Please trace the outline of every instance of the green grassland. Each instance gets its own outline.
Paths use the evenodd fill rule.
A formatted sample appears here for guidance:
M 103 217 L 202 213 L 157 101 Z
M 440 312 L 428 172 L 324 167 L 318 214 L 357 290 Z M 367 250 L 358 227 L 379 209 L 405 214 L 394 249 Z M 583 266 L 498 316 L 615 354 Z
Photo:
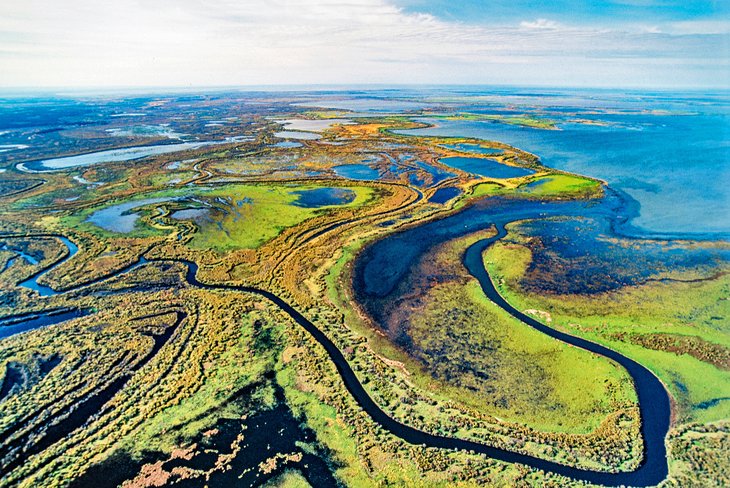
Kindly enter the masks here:
M 507 184 L 492 182 L 485 182 L 477 184 L 474 188 L 472 196 L 477 197 L 507 195 L 515 195 L 528 198 L 588 198 L 599 196 L 603 190 L 600 181 L 575 175 L 565 174 L 553 174 L 534 178 L 522 178 L 511 184 Z
M 240 248 L 256 248 L 274 237 L 286 228 L 294 226 L 329 209 L 355 207 L 362 206 L 373 197 L 373 190 L 368 187 L 347 187 L 357 195 L 351 203 L 336 206 L 315 208 L 304 208 L 293 204 L 297 199 L 297 195 L 293 192 L 317 188 L 310 185 L 236 185 L 215 189 L 207 194 L 211 197 L 229 198 L 235 201 L 245 198 L 251 199 L 254 203 L 242 205 L 242 209 L 238 213 L 231 212 L 224 216 L 222 220 L 201 225 L 190 244 L 193 248 L 224 251 Z
M 349 359 L 367 389 L 382 408 L 405 423 L 441 435 L 454 435 L 513 449 L 516 438 L 522 451 L 559 460 L 565 463 L 602 469 L 632 469 L 640 458 L 641 448 L 633 387 L 626 373 L 610 361 L 551 340 L 508 316 L 486 299 L 478 285 L 460 266 L 460 254 L 470 243 L 487 235 L 479 233 L 444 245 L 432 260 L 436 269 L 457 271 L 458 281 L 437 285 L 425 295 L 414 290 L 416 308 L 410 318 L 412 333 L 424 348 L 431 348 L 432 357 L 421 357 L 398 348 L 386 337 L 362 322 L 360 316 L 349 304 L 349 292 L 343 293 L 339 284 L 361 242 L 345 248 L 326 277 L 328 298 L 344 315 L 344 320 L 353 330 L 367 338 L 368 348 L 361 351 L 357 344 L 341 347 L 358 349 L 358 353 Z M 376 357 L 388 357 L 388 365 Z M 376 352 L 373 361 L 366 351 Z M 407 301 L 403 308 L 410 308 L 412 303 Z
M 429 289 L 418 301 L 423 304 L 410 317 L 410 334 L 418 358 L 430 373 L 449 385 L 454 399 L 465 401 L 484 412 L 507 421 L 526 424 L 539 430 L 583 433 L 593 431 L 608 414 L 618 409 L 632 406 L 636 400 L 630 377 L 617 365 L 601 357 L 561 343 L 540 333 L 513 318 L 487 299 L 476 280 L 470 277 L 459 261 L 468 238 L 445 245 L 436 256 L 428 256 L 451 273 L 458 273 L 462 279 L 446 281 Z
M 730 330 L 721 318 L 730 316 L 730 302 L 726 299 L 730 291 L 730 275 L 722 274 L 717 277 L 695 282 L 670 281 L 649 283 L 595 295 L 562 295 L 556 296 L 529 294 L 520 288 L 519 281 L 530 261 L 531 254 L 528 248 L 518 243 L 499 242 L 485 252 L 485 263 L 502 294 L 519 309 L 534 309 L 549 313 L 551 320 L 550 324 L 607 345 L 647 366 L 661 378 L 677 403 L 679 420 L 709 422 L 730 417 L 730 377 L 729 364 L 730 352 L 725 345 L 730 341 Z
M 284 473 L 275 479 L 270 481 L 264 485 L 264 488 L 310 488 L 311 484 L 304 478 L 300 472 L 291 470 Z
M 212 187 L 171 189 L 149 193 L 140 198 L 109 202 L 101 206 L 85 209 L 62 218 L 62 225 L 106 238 L 143 238 L 168 235 L 174 227 L 174 221 L 168 220 L 168 225 L 154 225 L 150 218 L 158 213 L 154 209 L 161 206 L 173 209 L 189 208 L 210 209 L 209 217 L 196 222 L 198 229 L 190 243 L 191 247 L 198 249 L 212 249 L 223 252 L 235 249 L 254 249 L 275 237 L 282 231 L 315 216 L 336 208 L 345 208 L 363 206 L 373 197 L 373 189 L 363 186 L 347 187 L 357 195 L 352 202 L 341 205 L 313 208 L 307 208 L 295 205 L 298 191 L 316 189 L 315 185 L 280 184 L 276 185 L 258 184 L 239 184 Z M 131 233 L 116 233 L 101 228 L 86 220 L 96 211 L 113 205 L 150 198 L 170 198 L 171 201 L 141 207 L 131 210 L 141 215 Z M 194 202 L 203 198 L 208 202 L 208 206 Z M 189 199 L 192 204 L 181 203 L 181 199 Z
M 285 388 L 288 404 L 297 415 L 307 419 L 307 424 L 316 431 L 320 441 L 330 449 L 330 453 L 338 466 L 337 473 L 347 486 L 358 487 L 383 486 L 426 486 L 441 487 L 464 486 L 551 486 L 544 483 L 559 483 L 554 486 L 575 486 L 570 480 L 531 470 L 515 465 L 498 462 L 482 456 L 460 451 L 451 452 L 408 445 L 374 424 L 346 392 L 332 364 L 324 360 L 324 351 L 313 343 L 310 337 L 298 328 L 289 329 L 289 346 L 284 349 L 277 371 L 277 381 Z M 368 348 L 353 355 L 352 349 L 361 349 L 363 342 L 359 341 L 344 349 L 355 370 L 369 373 L 364 385 L 370 389 L 376 383 L 384 382 L 391 386 L 397 383 L 406 390 L 396 389 L 395 402 L 406 406 L 425 407 L 416 412 L 427 416 L 433 412 L 433 419 L 427 419 L 430 425 L 444 421 L 442 435 L 454 434 L 447 424 L 453 421 L 454 409 L 443 409 L 443 403 L 436 403 L 429 397 L 417 396 L 418 402 L 414 404 L 408 390 L 412 389 L 393 377 L 390 369 Z M 422 415 L 403 419 L 398 411 L 397 418 L 422 428 Z M 385 406 L 379 391 L 370 391 L 380 405 Z M 325 318 L 319 325 L 326 329 Z M 347 259 L 338 261 L 339 267 Z M 324 317 L 328 317 L 330 312 L 323 312 Z

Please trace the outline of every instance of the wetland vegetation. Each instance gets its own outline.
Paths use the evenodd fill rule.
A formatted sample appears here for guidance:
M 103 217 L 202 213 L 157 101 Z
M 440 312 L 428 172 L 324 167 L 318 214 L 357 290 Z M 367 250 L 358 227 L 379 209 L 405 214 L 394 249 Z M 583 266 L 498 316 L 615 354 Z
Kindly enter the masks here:
M 538 156 L 503 142 L 464 136 L 424 136 L 424 121 L 491 123 L 557 134 L 563 120 L 590 116 L 577 107 L 551 113 L 543 108 L 506 114 L 464 99 L 363 98 L 323 100 L 249 93 L 55 101 L 70 112 L 60 121 L 46 114 L 46 104 L 18 103 L 15 124 L 0 135 L 1 164 L 0 270 L 0 486 L 461 486 L 722 485 L 726 480 L 730 412 L 729 245 L 722 235 L 656 235 L 632 226 L 638 203 L 599 179 L 545 166 Z M 139 153 L 139 147 L 166 149 Z

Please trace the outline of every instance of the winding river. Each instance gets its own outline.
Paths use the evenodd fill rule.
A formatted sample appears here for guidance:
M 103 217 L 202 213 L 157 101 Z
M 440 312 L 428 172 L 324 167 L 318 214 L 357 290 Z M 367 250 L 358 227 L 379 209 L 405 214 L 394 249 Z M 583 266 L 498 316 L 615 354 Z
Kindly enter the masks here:
M 411 444 L 446 449 L 470 450 L 500 461 L 518 463 L 578 480 L 605 485 L 652 486 L 664 480 L 668 474 L 665 441 L 670 421 L 670 406 L 669 397 L 662 383 L 647 369 L 629 358 L 598 344 L 551 329 L 515 309 L 501 297 L 495 288 L 482 262 L 482 252 L 491 244 L 506 235 L 505 225 L 512 221 L 556 215 L 582 215 L 588 211 L 595 215 L 615 215 L 616 202 L 607 197 L 599 202 L 531 203 L 517 206 L 494 199 L 478 202 L 453 215 L 423 224 L 389 236 L 370 245 L 357 260 L 355 268 L 355 288 L 384 298 L 392 291 L 412 263 L 438 240 L 443 241 L 495 225 L 499 232 L 493 237 L 479 241 L 469 248 L 463 258 L 465 266 L 479 281 L 486 295 L 495 303 L 517 319 L 554 338 L 611 359 L 624 366 L 634 380 L 639 399 L 645 450 L 643 463 L 633 472 L 609 473 L 571 467 L 547 460 L 467 440 L 431 434 L 406 425 L 392 418 L 373 401 L 339 349 L 322 331 L 287 302 L 272 292 L 254 287 L 225 284 L 211 284 L 197 280 L 197 263 L 183 260 L 167 260 L 163 262 L 178 262 L 186 267 L 185 279 L 192 286 L 212 290 L 229 290 L 255 294 L 268 300 L 286 313 L 325 349 L 351 395 L 373 420 L 394 435 Z M 37 284 L 39 278 L 73 256 L 79 249 L 64 236 L 56 236 L 68 247 L 68 255 L 55 264 L 20 284 L 47 296 L 57 293 L 68 293 L 104 280 L 99 280 L 56 292 L 51 288 Z M 164 260 L 148 260 L 143 257 L 138 261 L 118 271 L 108 278 L 130 271 L 139 266 Z

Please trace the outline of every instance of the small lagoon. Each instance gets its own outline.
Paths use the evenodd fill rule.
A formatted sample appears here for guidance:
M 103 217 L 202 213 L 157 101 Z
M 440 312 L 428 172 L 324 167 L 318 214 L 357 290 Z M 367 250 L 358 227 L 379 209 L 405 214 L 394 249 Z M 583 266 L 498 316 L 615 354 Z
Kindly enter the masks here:
M 492 159 L 468 157 L 449 157 L 439 160 L 444 164 L 461 170 L 470 173 L 492 178 L 511 178 L 529 175 L 535 173 L 531 169 L 509 166 Z

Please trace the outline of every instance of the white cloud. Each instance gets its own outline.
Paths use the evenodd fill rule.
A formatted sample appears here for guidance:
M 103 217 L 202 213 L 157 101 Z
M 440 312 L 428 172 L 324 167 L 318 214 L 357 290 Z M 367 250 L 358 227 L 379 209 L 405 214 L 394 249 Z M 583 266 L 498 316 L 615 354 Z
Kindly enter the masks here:
M 658 26 L 654 25 L 648 25 L 650 26 L 646 26 L 640 27 L 640 32 L 646 33 L 649 34 L 660 34 L 664 31 Z
M 676 34 L 687 35 L 697 34 L 698 35 L 730 34 L 730 20 L 696 20 L 692 21 L 673 22 L 669 26 L 670 31 Z
M 221 85 L 323 83 L 540 83 L 591 84 L 624 76 L 624 84 L 634 78 L 648 81 L 687 80 L 692 83 L 721 84 L 727 72 L 727 63 L 717 63 L 717 49 L 707 49 L 728 39 L 690 35 L 694 34 L 668 35 L 642 28 L 606 29 L 564 25 L 552 20 L 540 19 L 513 26 L 486 26 L 444 21 L 430 15 L 406 13 L 387 0 L 117 0 L 109 3 L 96 0 L 27 0 L 0 2 L 0 86 L 30 86 Z M 622 63 L 621 59 L 676 59 L 679 70 L 640 67 L 640 63 Z
M 541 29 L 554 30 L 559 28 L 561 26 L 557 22 L 550 20 L 541 18 L 534 21 L 524 21 L 520 23 L 520 27 L 527 29 Z

